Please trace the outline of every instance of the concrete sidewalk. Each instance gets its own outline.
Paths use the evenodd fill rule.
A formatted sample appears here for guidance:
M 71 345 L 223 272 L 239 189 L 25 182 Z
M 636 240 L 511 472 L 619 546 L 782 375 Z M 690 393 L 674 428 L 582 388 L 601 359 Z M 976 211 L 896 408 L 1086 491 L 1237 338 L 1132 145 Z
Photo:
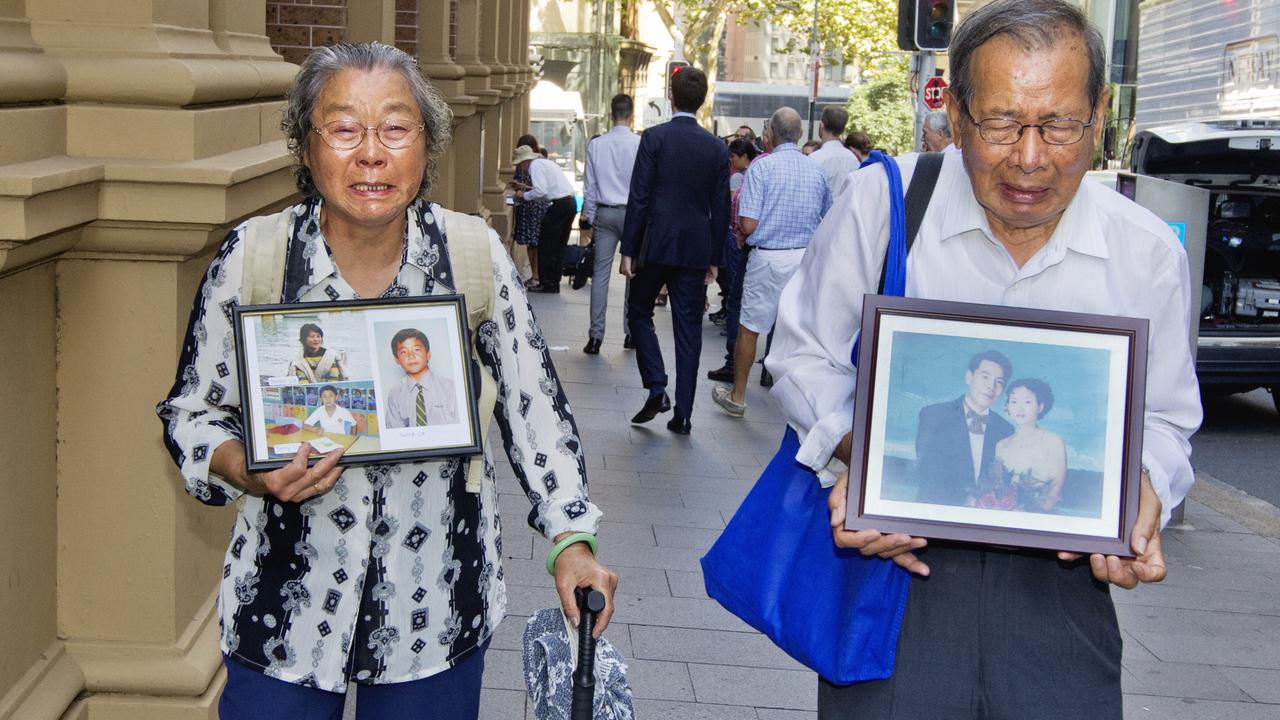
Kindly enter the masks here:
M 611 286 L 607 339 L 599 356 L 584 355 L 590 288 L 532 299 L 583 436 L 593 500 L 604 510 L 600 558 L 620 575 L 616 617 L 606 634 L 628 660 L 640 720 L 799 720 L 816 717 L 816 677 L 705 596 L 698 562 L 776 449 L 785 427 L 778 408 L 752 373 L 746 421 L 727 418 L 711 400 L 705 371 L 723 364 L 723 337 L 707 322 L 691 437 L 676 436 L 664 427 L 669 414 L 640 427 L 628 422 L 644 401 L 633 352 L 621 348 L 621 278 Z M 1185 525 L 1164 533 L 1170 578 L 1162 584 L 1114 593 L 1124 637 L 1125 718 L 1130 719 L 1280 719 L 1280 514 L 1210 478 L 1204 478 L 1188 502 Z M 532 611 L 558 603 L 543 564 L 549 544 L 527 529 L 528 504 L 505 462 L 499 466 L 510 613 L 489 650 L 482 703 L 482 718 L 504 720 L 526 717 L 526 701 L 519 650 L 524 621 Z M 672 370 L 670 313 L 658 309 L 659 338 Z

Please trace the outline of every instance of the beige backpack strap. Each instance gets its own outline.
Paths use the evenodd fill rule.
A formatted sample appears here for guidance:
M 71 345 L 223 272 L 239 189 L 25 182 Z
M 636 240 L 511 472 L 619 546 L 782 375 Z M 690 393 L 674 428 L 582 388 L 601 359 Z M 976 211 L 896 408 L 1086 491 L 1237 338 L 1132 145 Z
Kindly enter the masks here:
M 467 323 L 472 342 L 472 354 L 478 359 L 475 334 L 481 324 L 491 318 L 494 304 L 494 286 L 489 234 L 490 230 L 484 219 L 444 209 L 442 218 L 454 284 L 457 292 L 465 297 L 468 313 Z M 483 448 L 487 446 L 487 439 L 496 404 L 498 387 L 496 382 L 488 372 L 481 370 L 480 374 L 480 392 L 478 408 L 482 452 L 479 458 L 472 458 L 468 465 L 467 490 L 477 494 L 480 490 L 483 477 Z
M 293 215 L 292 208 L 287 208 L 279 213 L 251 218 L 241 226 L 241 242 L 244 248 L 244 257 L 240 301 L 244 305 L 268 304 L 281 302 L 287 249 Z

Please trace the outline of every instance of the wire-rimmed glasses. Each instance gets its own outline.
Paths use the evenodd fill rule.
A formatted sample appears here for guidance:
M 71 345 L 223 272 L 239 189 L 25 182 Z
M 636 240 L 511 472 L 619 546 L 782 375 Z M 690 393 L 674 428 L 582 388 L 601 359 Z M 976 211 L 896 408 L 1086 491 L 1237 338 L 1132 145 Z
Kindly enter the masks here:
M 970 121 L 977 127 L 979 135 L 985 142 L 997 145 L 1010 145 L 1018 142 L 1027 128 L 1036 128 L 1044 142 L 1051 145 L 1072 145 L 1084 138 L 1085 130 L 1093 126 L 1095 113 L 1091 112 L 1089 122 L 1084 122 L 1070 118 L 1056 118 L 1040 123 L 1024 124 L 1014 119 L 998 117 L 976 120 L 965 102 L 962 106 Z
M 364 126 L 357 122 L 346 120 L 335 120 L 314 129 L 328 146 L 336 150 L 351 150 L 360 146 L 364 141 L 367 132 L 372 130 L 382 144 L 389 149 L 401 149 L 411 146 L 418 138 L 425 128 L 425 124 L 397 118 L 390 118 L 374 126 Z

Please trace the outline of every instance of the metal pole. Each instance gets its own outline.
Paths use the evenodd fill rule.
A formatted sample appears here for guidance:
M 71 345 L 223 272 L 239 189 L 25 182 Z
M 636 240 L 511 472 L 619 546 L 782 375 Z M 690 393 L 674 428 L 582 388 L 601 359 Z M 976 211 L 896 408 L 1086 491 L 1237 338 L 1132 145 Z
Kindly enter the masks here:
M 810 64 L 812 75 L 812 80 L 808 113 L 808 140 L 813 140 L 815 133 L 815 119 L 820 71 L 820 65 L 818 35 L 819 0 L 814 0 L 814 17 L 811 29 L 810 48 Z
M 929 79 L 935 77 L 936 67 L 936 54 L 931 51 L 922 51 L 915 54 L 916 83 L 915 94 L 915 114 L 912 150 L 920 150 L 922 146 L 922 133 L 924 116 L 930 111 L 925 102 L 925 87 Z

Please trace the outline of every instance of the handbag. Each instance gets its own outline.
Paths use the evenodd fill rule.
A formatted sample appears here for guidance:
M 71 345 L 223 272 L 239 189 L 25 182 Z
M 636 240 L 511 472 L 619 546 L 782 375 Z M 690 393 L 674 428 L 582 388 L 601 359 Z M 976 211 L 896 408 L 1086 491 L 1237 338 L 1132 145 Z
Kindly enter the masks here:
M 574 290 L 582 288 L 586 283 L 587 279 L 591 276 L 594 262 L 594 242 L 587 245 L 566 245 L 563 252 L 562 269 L 562 275 L 572 277 L 571 286 Z
M 857 550 L 837 548 L 832 540 L 827 501 L 831 489 L 821 487 L 814 471 L 794 460 L 800 444 L 796 432 L 788 427 L 777 453 L 701 562 L 707 594 L 733 614 L 766 635 L 785 652 L 832 683 L 843 684 L 887 678 L 892 675 L 900 627 L 905 610 L 910 574 L 890 560 L 862 556 Z M 895 160 L 874 150 L 863 165 L 882 163 L 888 176 L 890 203 L 890 240 L 880 280 L 881 293 L 895 295 L 904 294 L 906 256 L 935 185 L 942 159 L 939 153 L 922 154 L 904 204 L 900 175 Z M 856 364 L 859 349 L 856 341 L 851 359 Z

